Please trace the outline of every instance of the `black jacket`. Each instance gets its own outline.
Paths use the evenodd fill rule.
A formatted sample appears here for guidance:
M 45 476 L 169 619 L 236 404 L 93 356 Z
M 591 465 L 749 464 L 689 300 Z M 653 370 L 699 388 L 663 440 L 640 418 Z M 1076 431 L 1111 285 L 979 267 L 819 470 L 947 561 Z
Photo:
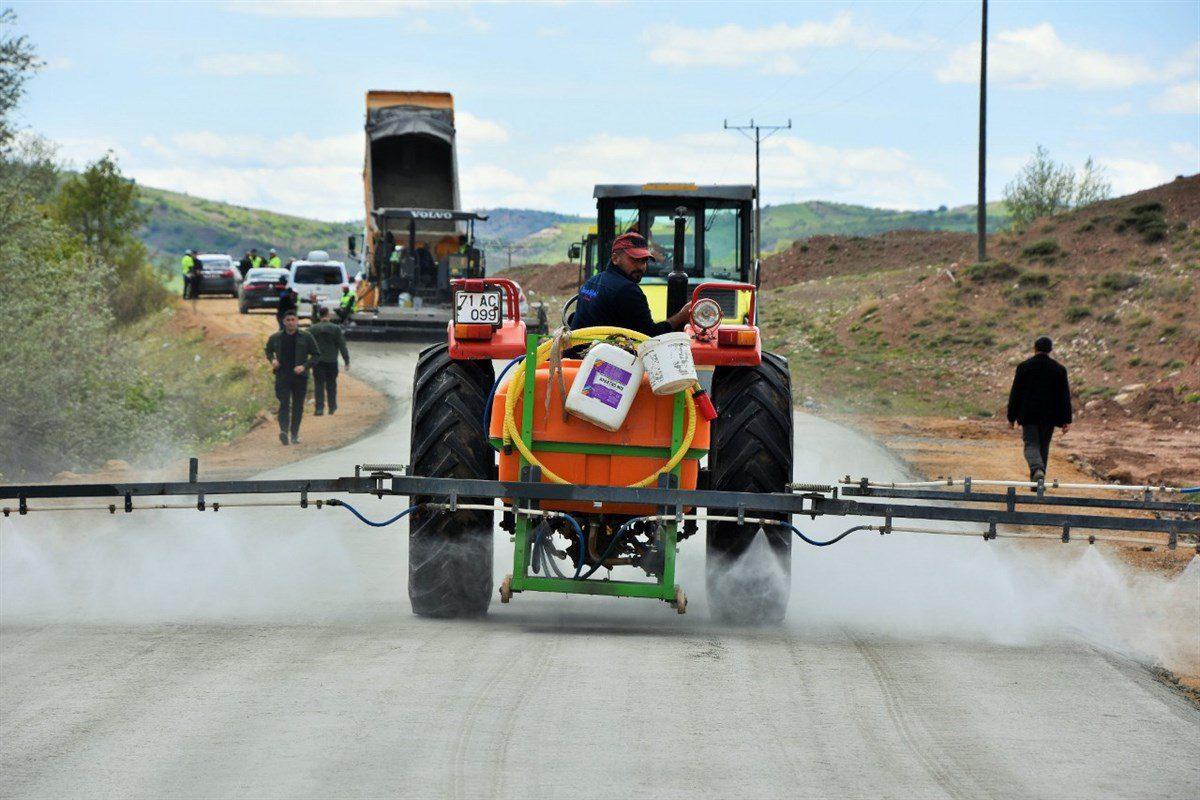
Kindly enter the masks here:
M 1056 426 L 1070 424 L 1072 420 L 1071 397 L 1066 369 L 1047 354 L 1039 353 L 1019 364 L 1016 370 L 1008 402 L 1007 421 L 1025 424 L 1048 424 Z
M 571 325 L 572 329 L 596 326 L 614 326 L 628 328 L 652 337 L 673 331 L 671 325 L 667 321 L 655 322 L 652 317 L 646 297 L 636 282 L 631 280 L 614 264 L 610 263 L 606 269 L 590 278 L 579 290 L 576 308 Z

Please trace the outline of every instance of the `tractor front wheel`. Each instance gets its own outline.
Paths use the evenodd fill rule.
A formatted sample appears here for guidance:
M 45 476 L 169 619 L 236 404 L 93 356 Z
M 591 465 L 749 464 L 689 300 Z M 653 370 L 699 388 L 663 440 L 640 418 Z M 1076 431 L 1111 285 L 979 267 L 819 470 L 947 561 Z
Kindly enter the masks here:
M 720 414 L 712 426 L 709 459 L 710 486 L 713 490 L 764 493 L 783 492 L 792 478 L 793 446 L 793 425 L 790 377 L 785 359 L 765 351 L 759 367 L 718 367 L 714 372 L 711 396 Z M 716 619 L 734 624 L 759 624 L 779 622 L 785 617 L 790 593 L 792 532 L 784 526 L 739 525 L 735 522 L 709 522 L 706 530 L 706 585 L 710 609 Z M 736 516 L 737 511 L 712 509 L 712 515 Z
M 493 479 L 494 458 L 482 421 L 487 396 L 495 379 L 491 361 L 458 361 L 450 358 L 447 344 L 441 343 L 421 351 L 415 373 L 411 435 L 411 466 L 413 475 L 444 478 Z M 492 512 L 431 510 L 422 508 L 411 515 L 409 542 L 409 568 L 408 591 L 414 614 L 433 617 L 469 617 L 485 615 L 492 595 L 494 521 Z M 413 497 L 414 504 L 445 501 L 443 497 Z M 459 503 L 492 503 L 492 499 L 461 497 Z

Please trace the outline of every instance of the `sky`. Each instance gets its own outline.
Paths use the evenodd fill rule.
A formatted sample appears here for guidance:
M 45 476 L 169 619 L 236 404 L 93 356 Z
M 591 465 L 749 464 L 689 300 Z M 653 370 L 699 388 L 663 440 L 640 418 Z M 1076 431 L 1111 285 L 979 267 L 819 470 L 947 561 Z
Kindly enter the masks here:
M 31 82 L 18 121 L 57 143 L 61 158 L 77 166 L 113 150 L 125 172 L 144 184 L 245 205 L 329 220 L 362 218 L 363 97 L 367 89 L 450 91 L 455 95 L 462 202 L 467 208 L 516 207 L 591 214 L 595 183 L 661 181 L 753 183 L 753 143 L 722 124 L 793 124 L 762 144 L 763 203 L 823 200 L 907 209 L 974 203 L 976 188 L 979 3 L 918 0 L 864 3 L 624 2 L 489 3 L 400 1 L 72 2 L 14 2 L 18 33 L 28 35 L 46 65 Z M 992 0 L 989 19 L 988 198 L 995 200 L 1038 144 L 1076 168 L 1093 156 L 1119 195 L 1200 171 L 1200 2 L 1008 2 Z

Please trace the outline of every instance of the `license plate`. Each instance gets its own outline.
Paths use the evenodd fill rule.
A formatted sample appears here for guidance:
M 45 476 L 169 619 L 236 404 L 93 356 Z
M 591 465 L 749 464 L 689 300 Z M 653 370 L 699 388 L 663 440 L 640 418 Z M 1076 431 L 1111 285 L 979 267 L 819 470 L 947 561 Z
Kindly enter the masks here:
M 455 294 L 455 322 L 459 323 L 501 325 L 501 295 L 500 291 L 476 292 L 464 292 L 460 291 Z

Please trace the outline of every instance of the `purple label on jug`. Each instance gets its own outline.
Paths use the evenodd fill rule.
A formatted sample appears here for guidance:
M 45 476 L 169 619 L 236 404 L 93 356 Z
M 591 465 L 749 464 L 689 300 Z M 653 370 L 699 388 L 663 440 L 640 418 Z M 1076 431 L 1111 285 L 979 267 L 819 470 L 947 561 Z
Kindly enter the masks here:
M 582 391 L 583 395 L 594 399 L 614 409 L 619 407 L 624 389 L 628 386 L 632 378 L 631 373 L 613 364 L 598 359 L 594 364 L 584 384 Z

